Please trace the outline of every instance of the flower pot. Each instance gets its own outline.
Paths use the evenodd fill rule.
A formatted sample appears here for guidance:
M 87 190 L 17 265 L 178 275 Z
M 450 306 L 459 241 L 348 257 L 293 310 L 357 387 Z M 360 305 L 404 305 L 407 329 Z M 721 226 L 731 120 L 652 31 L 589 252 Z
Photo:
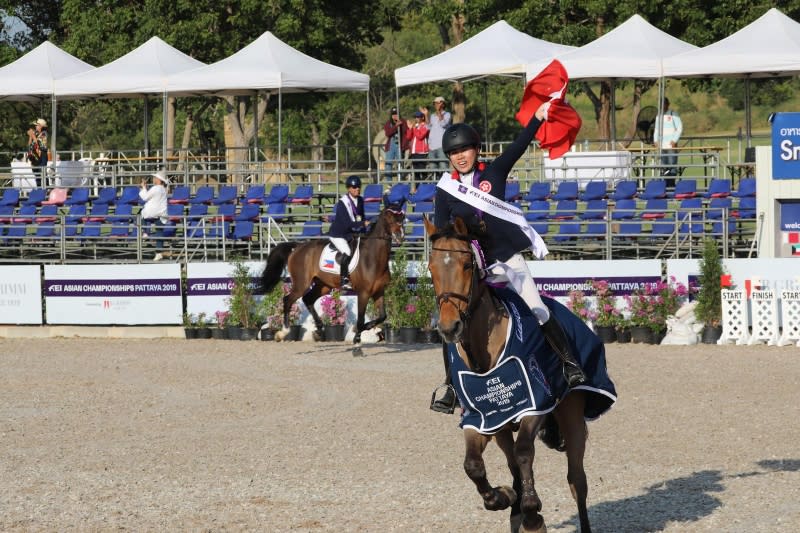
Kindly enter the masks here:
M 225 338 L 231 340 L 241 340 L 242 328 L 237 326 L 227 326 L 226 329 L 226 333 Z
M 184 328 L 185 338 L 188 339 L 194 339 L 198 338 L 197 335 L 197 331 L 199 331 L 195 328 Z
M 644 326 L 633 326 L 630 328 L 631 334 L 631 339 L 633 343 L 652 344 L 653 342 L 653 334 L 652 330 L 648 327 Z
M 240 340 L 246 341 L 253 340 L 257 340 L 258 338 L 259 328 L 241 328 Z
M 417 338 L 419 331 L 419 327 L 400 327 L 399 332 L 400 342 L 406 344 L 413 344 L 417 342 Z
M 631 333 L 630 328 L 626 328 L 616 329 L 616 335 L 617 343 L 631 343 Z
M 418 343 L 429 344 L 436 344 L 441 343 L 441 338 L 437 329 L 422 329 L 418 332 L 417 341 Z
M 260 332 L 260 337 L 262 341 L 273 341 L 275 337 L 275 331 L 271 329 L 261 329 Z
M 201 328 L 197 328 L 197 338 L 204 339 L 210 339 L 212 336 L 211 328 L 205 327 Z
M 324 325 L 324 340 L 330 342 L 339 342 L 344 341 L 345 337 L 345 325 Z
M 595 326 L 595 332 L 604 344 L 614 343 L 617 339 L 616 331 L 614 326 Z
M 289 330 L 287 334 L 284 338 L 285 341 L 298 341 L 302 340 L 303 336 L 303 327 L 300 325 L 290 325 Z
M 385 342 L 392 344 L 398 344 L 401 342 L 399 334 L 399 328 L 384 327 L 385 337 Z
M 709 326 L 707 325 L 703 327 L 701 339 L 702 343 L 707 344 L 716 344 L 722 334 L 722 326 Z
M 227 338 L 225 336 L 226 330 L 222 328 L 211 328 L 211 337 L 215 339 L 223 339 Z

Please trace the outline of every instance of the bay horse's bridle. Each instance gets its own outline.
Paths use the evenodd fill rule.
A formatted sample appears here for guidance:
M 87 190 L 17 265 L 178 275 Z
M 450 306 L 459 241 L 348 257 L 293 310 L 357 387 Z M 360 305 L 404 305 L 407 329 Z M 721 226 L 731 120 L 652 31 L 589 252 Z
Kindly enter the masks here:
M 474 251 L 470 245 L 473 241 L 472 237 L 455 235 L 446 237 L 459 240 L 468 244 L 468 250 L 450 249 L 444 248 L 433 245 L 430 249 L 450 253 L 465 253 L 470 255 L 470 264 L 464 265 L 464 269 L 470 269 L 472 272 L 469 288 L 466 295 L 454 292 L 446 291 L 436 295 L 436 303 L 441 312 L 442 304 L 449 303 L 455 307 L 459 314 L 460 319 L 465 323 L 469 321 L 472 312 L 477 304 L 478 299 L 474 298 L 475 288 L 479 282 L 481 274 L 475 255 Z M 444 237 L 444 235 L 438 233 L 430 237 L 433 244 L 437 239 Z M 467 306 L 463 309 L 457 302 L 452 300 L 463 302 Z

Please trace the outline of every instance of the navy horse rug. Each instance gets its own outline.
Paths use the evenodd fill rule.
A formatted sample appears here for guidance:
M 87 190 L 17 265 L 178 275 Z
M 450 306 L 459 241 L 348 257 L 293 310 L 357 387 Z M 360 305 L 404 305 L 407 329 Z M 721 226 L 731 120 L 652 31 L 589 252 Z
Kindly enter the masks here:
M 507 309 L 509 318 L 505 347 L 495 367 L 487 373 L 478 374 L 469 370 L 459 354 L 457 344 L 449 344 L 450 370 L 453 384 L 464 412 L 461 421 L 461 428 L 472 428 L 483 434 L 493 434 L 509 422 L 516 422 L 526 416 L 548 414 L 570 392 L 563 375 L 561 359 L 546 340 L 540 329 L 538 321 L 520 296 L 508 289 L 494 289 L 495 294 Z M 587 377 L 587 382 L 573 389 L 586 391 L 585 420 L 594 420 L 611 408 L 617 399 L 615 387 L 607 372 L 604 345 L 585 323 L 556 300 L 542 297 L 552 314 L 562 325 L 572 345 L 573 351 Z

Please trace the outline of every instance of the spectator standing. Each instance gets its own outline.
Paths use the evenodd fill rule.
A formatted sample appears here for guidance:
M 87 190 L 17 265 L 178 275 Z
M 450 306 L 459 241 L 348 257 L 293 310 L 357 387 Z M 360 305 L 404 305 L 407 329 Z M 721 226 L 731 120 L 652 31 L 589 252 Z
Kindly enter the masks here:
M 384 146 L 385 158 L 385 171 L 389 180 L 393 180 L 393 169 L 396 164 L 398 169 L 404 153 L 408 146 L 408 141 L 407 132 L 408 126 L 405 120 L 401 118 L 396 107 L 392 107 L 390 111 L 390 117 L 384 125 L 384 132 L 386 137 L 386 141 Z
M 654 133 L 654 144 L 662 148 L 661 164 L 665 166 L 662 170 L 662 176 L 670 176 L 671 178 L 665 180 L 667 187 L 674 188 L 675 184 L 675 177 L 678 173 L 677 163 L 678 164 L 677 146 L 683 130 L 682 121 L 676 112 L 669 109 L 670 103 L 668 98 L 664 98 L 662 113 L 656 119 Z
M 164 170 L 152 174 L 152 186 L 148 189 L 146 180 L 142 179 L 139 196 L 145 203 L 141 211 L 143 237 L 147 238 L 154 224 L 156 229 L 153 233 L 156 238 L 156 253 L 153 260 L 156 261 L 163 259 L 163 227 L 167 223 L 168 205 L 167 187 L 170 183 Z
M 34 127 L 27 129 L 28 141 L 27 158 L 31 165 L 35 178 L 37 188 L 44 185 L 42 178 L 44 175 L 44 170 L 48 163 L 47 132 L 47 123 L 43 118 L 39 118 L 31 124 Z
M 415 183 L 427 179 L 427 173 L 423 171 L 426 169 L 429 155 L 429 143 L 428 145 L 429 130 L 425 121 L 425 116 L 423 112 L 417 111 L 414 115 L 414 121 L 407 121 L 408 129 L 407 137 L 408 136 L 410 147 L 410 157 L 414 171 L 413 179 Z
M 428 140 L 429 148 L 429 157 L 434 174 L 438 171 L 446 171 L 449 167 L 449 162 L 442 148 L 442 140 L 445 130 L 452 124 L 452 118 L 450 113 L 445 110 L 445 99 L 441 96 L 434 97 L 434 113 L 430 115 L 427 107 L 421 107 L 420 110 L 425 116 L 425 121 L 430 132 Z

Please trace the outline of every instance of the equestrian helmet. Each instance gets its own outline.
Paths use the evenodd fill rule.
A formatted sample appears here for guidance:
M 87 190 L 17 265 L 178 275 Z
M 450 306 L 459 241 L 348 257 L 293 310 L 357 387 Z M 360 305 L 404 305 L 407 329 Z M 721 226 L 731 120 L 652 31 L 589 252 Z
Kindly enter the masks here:
M 347 188 L 353 187 L 357 187 L 360 188 L 361 186 L 361 178 L 355 175 L 351 175 L 346 179 L 346 183 L 345 183 Z
M 443 151 L 448 155 L 454 151 L 468 147 L 474 147 L 479 150 L 481 141 L 478 132 L 471 126 L 465 123 L 456 123 L 447 128 L 443 136 L 442 145 Z

